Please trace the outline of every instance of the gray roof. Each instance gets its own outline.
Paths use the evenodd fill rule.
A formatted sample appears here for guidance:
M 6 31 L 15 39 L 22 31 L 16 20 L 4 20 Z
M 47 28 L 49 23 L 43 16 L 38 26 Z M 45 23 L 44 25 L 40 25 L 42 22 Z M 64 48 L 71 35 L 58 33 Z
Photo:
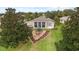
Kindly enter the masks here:
M 32 20 L 30 21 L 55 21 L 53 19 L 47 18 L 45 16 L 41 16 Z
M 59 19 L 61 20 L 68 20 L 69 17 L 70 19 L 70 16 L 64 16 Z

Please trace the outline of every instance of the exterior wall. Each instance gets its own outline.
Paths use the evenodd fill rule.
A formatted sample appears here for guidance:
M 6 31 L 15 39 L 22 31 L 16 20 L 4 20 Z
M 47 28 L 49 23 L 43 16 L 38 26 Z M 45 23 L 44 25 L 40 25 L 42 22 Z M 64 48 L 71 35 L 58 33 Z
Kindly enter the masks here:
M 69 16 L 65 16 L 60 18 L 60 23 L 64 24 L 65 22 L 70 20 L 70 17 Z
M 27 26 L 32 27 L 33 27 L 33 22 L 29 21 L 27 22 Z
M 49 22 L 51 21 L 47 22 L 47 28 L 49 29 L 53 29 L 54 27 L 54 22 Z
M 34 29 L 38 29 L 40 28 L 39 27 L 35 27 L 34 24 L 34 22 L 42 22 L 40 21 L 34 21 L 33 23 L 33 27 Z M 44 29 L 46 28 L 42 28 L 42 27 L 39 29 Z M 45 25 L 46 25 L 46 24 L 45 23 Z M 37 24 L 37 26 L 38 26 L 38 25 Z
M 60 18 L 60 23 L 63 23 L 64 25 L 65 21 L 66 20 L 61 19 Z
M 54 27 L 54 23 L 55 25 L 54 21 L 41 21 L 37 20 L 39 21 L 35 20 L 37 21 L 30 21 L 26 22 L 29 27 L 33 27 L 33 29 L 53 29 Z M 40 27 L 42 28 L 36 27 L 34 26 L 34 22 L 45 22 L 45 27 Z M 41 25 L 42 25 L 42 24 L 41 23 Z
M 65 22 L 70 20 L 70 18 L 66 19 L 60 19 L 60 23 L 64 24 Z
M 43 21 L 43 22 L 45 22 L 45 27 L 40 28 L 40 29 L 53 29 L 54 28 L 54 22 L 51 21 Z M 32 22 L 27 22 L 27 24 L 29 27 L 33 27 L 34 29 L 39 29 L 39 28 L 37 28 L 34 26 L 34 23 L 35 21 Z M 36 21 L 36 22 L 40 22 L 40 21 Z M 41 22 L 42 22 L 42 21 Z

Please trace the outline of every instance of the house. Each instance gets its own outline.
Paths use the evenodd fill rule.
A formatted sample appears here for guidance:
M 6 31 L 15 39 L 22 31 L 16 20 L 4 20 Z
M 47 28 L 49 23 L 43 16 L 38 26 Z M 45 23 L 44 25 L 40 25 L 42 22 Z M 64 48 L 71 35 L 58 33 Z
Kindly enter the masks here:
M 65 22 L 70 20 L 70 16 L 64 16 L 60 18 L 60 23 L 64 24 Z
M 53 29 L 54 28 L 54 24 L 55 24 L 54 20 L 53 20 L 49 18 L 47 18 L 43 15 L 44 16 L 41 16 L 30 21 L 26 21 L 27 25 L 28 26 L 33 28 L 34 29 Z

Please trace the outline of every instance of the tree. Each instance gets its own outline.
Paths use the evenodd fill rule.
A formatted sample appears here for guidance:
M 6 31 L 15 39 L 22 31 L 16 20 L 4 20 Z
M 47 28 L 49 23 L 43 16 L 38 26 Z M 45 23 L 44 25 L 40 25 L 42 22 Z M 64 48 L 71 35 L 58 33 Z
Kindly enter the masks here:
M 60 20 L 59 17 L 55 16 L 54 20 L 55 18 L 55 25 L 59 25 L 60 24 Z
M 63 16 L 71 16 L 74 12 L 74 10 L 70 9 L 66 9 L 64 10 L 63 11 Z
M 58 10 L 59 11 L 48 11 L 44 14 L 46 14 L 46 17 L 50 18 L 55 21 L 55 25 L 59 25 L 60 23 L 60 17 L 62 17 L 62 11 Z
M 79 8 L 75 8 L 78 10 L 74 13 L 76 14 L 72 14 L 71 19 L 70 21 L 66 22 L 62 30 L 63 37 L 63 41 L 62 39 L 58 44 L 57 42 L 57 49 L 60 50 L 74 51 L 79 50 Z
M 24 20 L 22 16 L 18 14 L 18 16 L 15 12 L 15 9 L 9 8 L 5 10 L 7 11 L 4 16 L 4 17 L 1 21 L 1 30 L 2 28 L 1 36 L 0 45 L 6 47 L 6 48 L 11 47 L 11 48 L 16 47 L 20 44 L 18 43 L 23 43 L 27 41 L 28 41 L 31 36 L 29 35 L 31 35 L 31 31 L 29 27 L 28 28 L 26 24 L 24 24 Z
M 23 15 L 25 15 L 25 19 L 28 21 L 32 20 L 41 16 L 43 13 L 41 12 L 37 13 L 39 12 L 28 12 Z

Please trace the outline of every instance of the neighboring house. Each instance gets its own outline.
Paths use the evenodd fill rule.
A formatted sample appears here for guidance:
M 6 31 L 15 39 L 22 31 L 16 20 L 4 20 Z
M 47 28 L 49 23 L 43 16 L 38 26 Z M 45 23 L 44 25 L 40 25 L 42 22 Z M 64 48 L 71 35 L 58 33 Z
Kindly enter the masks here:
M 29 27 L 33 27 L 35 29 L 53 29 L 54 27 L 54 23 L 55 25 L 54 20 L 53 20 L 49 18 L 44 17 L 46 16 L 41 16 L 39 17 L 34 19 L 30 21 L 26 21 L 26 22 Z
M 60 18 L 60 23 L 63 23 L 64 25 L 65 22 L 70 20 L 70 16 L 64 16 Z

